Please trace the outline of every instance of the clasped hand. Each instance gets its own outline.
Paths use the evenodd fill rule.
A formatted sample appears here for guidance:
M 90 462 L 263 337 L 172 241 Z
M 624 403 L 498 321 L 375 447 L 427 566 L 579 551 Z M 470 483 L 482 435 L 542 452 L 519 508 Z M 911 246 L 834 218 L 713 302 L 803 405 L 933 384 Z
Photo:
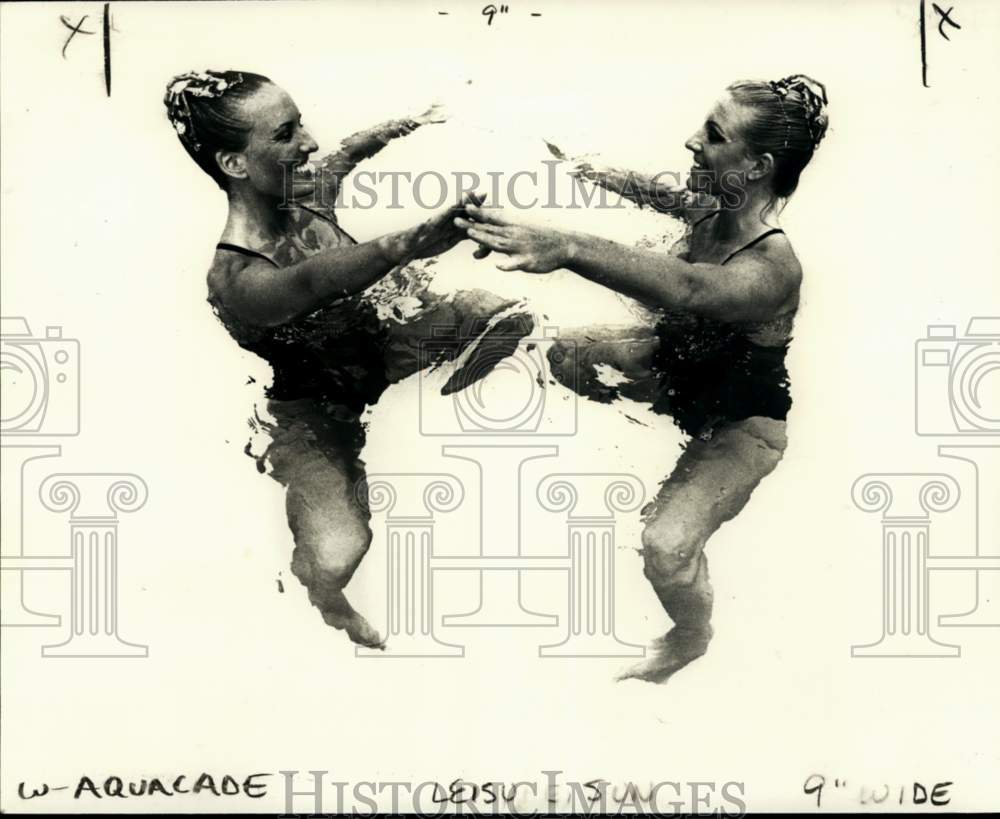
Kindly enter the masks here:
M 455 217 L 454 224 L 465 231 L 467 236 L 481 245 L 474 255 L 478 258 L 483 258 L 493 250 L 508 256 L 507 260 L 496 264 L 497 268 L 504 271 L 520 270 L 525 272 L 544 274 L 566 266 L 571 259 L 573 247 L 568 234 L 549 228 L 525 225 L 514 222 L 499 208 L 483 208 L 481 203 L 470 202 L 465 205 L 465 216 Z

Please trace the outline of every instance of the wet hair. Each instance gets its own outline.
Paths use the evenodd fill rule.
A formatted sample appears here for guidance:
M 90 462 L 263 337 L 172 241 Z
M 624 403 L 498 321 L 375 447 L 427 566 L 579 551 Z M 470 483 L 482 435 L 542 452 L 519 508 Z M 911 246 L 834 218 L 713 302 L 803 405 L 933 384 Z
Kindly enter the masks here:
M 228 186 L 228 178 L 218 165 L 214 155 L 219 151 L 241 151 L 245 149 L 253 124 L 242 116 L 242 103 L 270 81 L 267 77 L 248 72 L 206 70 L 201 72 L 189 72 L 176 76 L 168 83 L 164 101 L 168 117 L 187 153 L 224 191 Z
M 774 170 L 772 178 L 772 189 L 776 199 L 783 200 L 791 196 L 798 184 L 800 174 L 808 164 L 826 132 L 828 124 L 826 89 L 822 84 L 805 75 L 798 74 L 776 81 L 737 81 L 727 88 L 735 101 L 753 110 L 754 116 L 744 128 L 742 135 L 752 154 L 770 153 L 774 158 Z

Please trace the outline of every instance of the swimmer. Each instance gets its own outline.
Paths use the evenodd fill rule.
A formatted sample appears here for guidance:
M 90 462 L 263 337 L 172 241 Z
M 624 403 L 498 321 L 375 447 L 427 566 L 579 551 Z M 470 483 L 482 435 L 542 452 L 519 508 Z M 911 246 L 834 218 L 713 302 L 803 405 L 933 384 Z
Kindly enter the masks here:
M 757 484 L 774 469 L 786 448 L 786 416 L 791 404 L 784 361 L 798 304 L 802 271 L 789 239 L 777 222 L 777 213 L 796 188 L 827 128 L 825 87 L 802 74 L 774 82 L 742 81 L 730 85 L 686 144 L 695 159 L 685 188 L 673 188 L 648 179 L 626 186 L 624 173 L 579 164 L 575 172 L 687 221 L 687 231 L 668 254 L 625 246 L 590 235 L 534 226 L 515 221 L 499 209 L 471 202 L 455 223 L 486 250 L 506 255 L 498 269 L 543 274 L 564 268 L 638 301 L 660 314 L 654 335 L 630 328 L 594 341 L 590 349 L 584 347 L 576 364 L 609 363 L 634 379 L 636 395 L 650 400 L 655 411 L 669 414 L 690 438 L 672 473 L 662 482 L 655 500 L 644 510 L 642 542 L 644 572 L 674 626 L 653 645 L 648 657 L 621 677 L 661 682 L 705 652 L 710 640 L 713 599 L 704 547 L 715 530 L 742 511 Z M 581 378 L 584 389 L 595 389 L 592 379 Z
M 366 470 L 359 456 L 366 437 L 359 417 L 391 384 L 418 370 L 421 362 L 415 351 L 431 324 L 456 326 L 462 337 L 475 337 L 484 322 L 514 304 L 484 291 L 464 291 L 446 298 L 419 291 L 411 295 L 424 310 L 413 324 L 381 318 L 365 291 L 412 261 L 442 254 L 466 237 L 452 222 L 463 203 L 481 201 L 471 197 L 415 226 L 358 243 L 339 226 L 334 209 L 340 184 L 356 165 L 395 139 L 445 119 L 436 105 L 417 117 L 389 121 L 348 138 L 313 171 L 308 160 L 318 148 L 290 95 L 264 76 L 247 72 L 211 71 L 185 73 L 170 81 L 164 101 L 169 119 L 187 153 L 228 197 L 229 213 L 207 275 L 208 301 L 237 344 L 265 359 L 274 370 L 267 408 L 275 422 L 261 422 L 271 441 L 257 465 L 286 487 L 286 514 L 295 542 L 291 567 L 328 625 L 344 630 L 355 644 L 382 646 L 380 635 L 348 601 L 344 589 L 370 545 L 369 513 L 355 496 Z M 521 315 L 521 336 L 532 330 Z

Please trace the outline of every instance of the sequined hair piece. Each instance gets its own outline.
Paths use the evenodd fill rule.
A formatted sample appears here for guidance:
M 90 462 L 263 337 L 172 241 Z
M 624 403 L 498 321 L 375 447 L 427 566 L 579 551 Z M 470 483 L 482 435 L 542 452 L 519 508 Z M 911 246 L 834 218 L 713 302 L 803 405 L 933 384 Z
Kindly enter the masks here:
M 788 148 L 788 136 L 790 125 L 785 105 L 790 92 L 795 92 L 804 107 L 806 122 L 812 141 L 814 151 L 825 134 L 826 126 L 825 122 L 821 117 L 824 108 L 828 102 L 825 85 L 805 75 L 799 74 L 768 83 L 771 89 L 779 99 L 786 127 L 784 147 Z
M 179 137 L 194 152 L 200 151 L 201 145 L 194 127 L 188 97 L 217 98 L 223 96 L 228 89 L 244 81 L 241 74 L 228 78 L 216 72 L 208 71 L 199 72 L 191 71 L 174 77 L 168 85 L 164 99 L 164 103 L 168 111 L 168 117 Z

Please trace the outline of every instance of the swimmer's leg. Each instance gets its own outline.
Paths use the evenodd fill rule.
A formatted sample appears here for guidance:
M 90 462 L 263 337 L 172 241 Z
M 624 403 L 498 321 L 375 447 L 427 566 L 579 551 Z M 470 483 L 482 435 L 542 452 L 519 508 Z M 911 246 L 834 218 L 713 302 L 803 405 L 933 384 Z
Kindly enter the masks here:
M 484 289 L 456 291 L 448 296 L 427 292 L 419 295 L 424 307 L 418 315 L 408 320 L 387 322 L 388 340 L 386 355 L 386 371 L 390 382 L 395 383 L 428 366 L 454 360 L 475 343 L 474 355 L 452 377 L 445 388 L 446 394 L 462 388 L 485 376 L 492 368 L 488 364 L 513 354 L 519 341 L 530 334 L 534 327 L 533 318 L 527 310 L 517 308 L 520 301 L 503 298 Z M 462 371 L 475 374 L 475 378 L 462 377 Z
M 358 448 L 339 440 L 316 438 L 317 427 L 323 435 L 322 422 L 305 423 L 298 414 L 294 419 L 285 412 L 277 413 L 271 401 L 272 410 L 280 424 L 271 431 L 273 441 L 265 457 L 272 468 L 271 475 L 286 487 L 286 514 L 295 544 L 292 559 L 292 572 L 307 589 L 310 602 L 317 607 L 328 625 L 345 630 L 352 642 L 378 648 L 383 642 L 376 630 L 349 603 L 344 590 L 367 551 L 372 539 L 369 523 L 370 515 L 355 499 L 355 485 L 364 476 L 363 467 L 357 459 Z M 340 424 L 327 426 L 337 431 Z
M 658 381 L 651 369 L 653 355 L 660 344 L 652 326 L 637 325 L 617 327 L 573 328 L 560 332 L 559 339 L 549 348 L 548 357 L 552 375 L 564 386 L 591 400 L 607 404 L 621 396 L 642 402 L 651 402 L 655 398 Z M 626 377 L 628 381 L 615 385 L 605 384 L 601 380 L 597 369 L 598 365 L 607 365 Z
M 645 574 L 675 626 L 653 645 L 649 658 L 624 673 L 620 679 L 635 678 L 664 683 L 674 672 L 705 653 L 712 634 L 710 623 L 713 599 L 704 547 L 710 536 L 725 522 L 736 516 L 744 507 L 755 487 L 779 463 L 786 445 L 785 422 L 757 416 L 719 428 L 709 441 L 692 440 L 669 477 L 665 480 L 645 519 L 646 524 L 642 537 Z

